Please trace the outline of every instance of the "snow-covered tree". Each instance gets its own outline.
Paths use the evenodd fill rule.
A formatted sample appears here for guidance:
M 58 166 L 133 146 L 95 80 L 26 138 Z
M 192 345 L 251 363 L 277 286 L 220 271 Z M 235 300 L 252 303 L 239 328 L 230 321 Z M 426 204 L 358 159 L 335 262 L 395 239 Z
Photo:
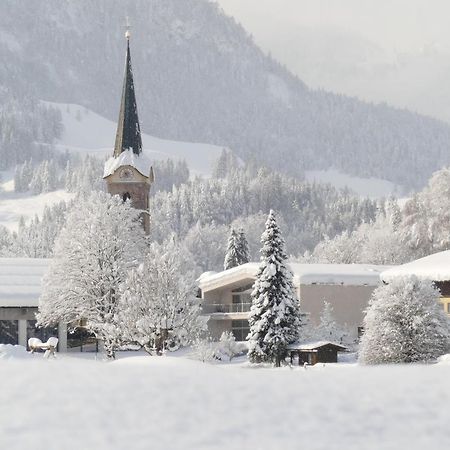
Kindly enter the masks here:
M 195 297 L 197 290 L 194 273 L 192 269 L 192 256 L 172 239 L 160 244 L 152 243 L 143 263 L 137 268 L 130 271 L 122 287 L 119 318 L 121 326 L 128 341 L 135 342 L 141 345 L 150 353 L 155 349 L 159 353 L 166 348 L 173 349 L 187 345 L 205 328 L 205 322 L 199 315 L 201 309 L 199 300 Z
M 249 249 L 245 234 L 242 228 L 237 232 L 234 227 L 231 227 L 228 239 L 227 247 L 224 264 L 224 269 L 226 270 L 246 263 L 250 261 L 249 253 Z
M 224 269 L 226 270 L 235 267 L 239 265 L 238 254 L 238 235 L 235 229 L 231 227 L 228 239 L 226 253 L 224 263 Z
M 247 239 L 244 230 L 240 228 L 237 235 L 237 249 L 238 261 L 239 265 L 247 263 L 250 261 L 249 247 Z
M 261 252 L 261 261 L 252 293 L 252 305 L 249 317 L 250 332 L 248 337 L 249 347 L 248 358 L 253 362 L 271 361 L 279 366 L 287 345 L 297 340 L 299 336 L 301 324 L 301 318 L 298 301 L 295 295 L 292 278 L 292 273 L 286 264 L 287 258 L 284 247 L 284 241 L 277 223 L 275 213 L 271 210 L 265 225 L 265 230 L 261 238 L 262 247 Z
M 315 338 L 319 340 L 323 340 L 330 341 L 338 343 L 343 343 L 343 340 L 346 334 L 343 326 L 342 326 L 336 322 L 332 305 L 328 302 L 324 300 L 324 305 L 322 311 L 319 324 L 315 331 Z
M 230 362 L 234 356 L 238 355 L 241 351 L 241 344 L 237 343 L 234 335 L 229 331 L 224 331 L 221 335 L 217 346 L 216 353 L 216 357 L 221 360 L 227 357 Z
M 123 203 L 121 198 L 103 193 L 94 193 L 85 199 L 80 199 L 78 204 L 70 210 L 64 227 L 56 242 L 54 256 L 48 273 L 44 280 L 43 291 L 39 301 L 38 325 L 47 326 L 61 322 L 67 323 L 72 328 L 76 328 L 81 321 L 86 329 L 103 342 L 108 357 L 114 357 L 115 351 L 120 342 L 121 338 L 117 322 L 117 310 L 119 299 L 120 286 L 125 279 L 128 270 L 136 266 L 141 257 L 145 239 L 143 229 L 139 220 L 139 211 L 135 209 L 127 202 Z
M 364 321 L 365 332 L 361 340 L 359 357 L 362 362 L 368 364 L 425 362 L 432 360 L 449 351 L 450 337 L 450 330 L 449 319 L 439 302 L 440 294 L 437 288 L 429 281 L 421 281 L 416 276 L 396 278 L 386 285 L 382 285 L 375 290 L 369 304 Z

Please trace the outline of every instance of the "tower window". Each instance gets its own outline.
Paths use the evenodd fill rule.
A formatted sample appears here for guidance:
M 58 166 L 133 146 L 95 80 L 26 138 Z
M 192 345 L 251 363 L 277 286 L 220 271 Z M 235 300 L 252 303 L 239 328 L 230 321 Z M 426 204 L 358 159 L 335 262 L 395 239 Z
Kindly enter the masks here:
M 122 198 L 124 202 L 131 199 L 131 197 L 130 193 L 127 192 L 123 194 L 122 197 Z

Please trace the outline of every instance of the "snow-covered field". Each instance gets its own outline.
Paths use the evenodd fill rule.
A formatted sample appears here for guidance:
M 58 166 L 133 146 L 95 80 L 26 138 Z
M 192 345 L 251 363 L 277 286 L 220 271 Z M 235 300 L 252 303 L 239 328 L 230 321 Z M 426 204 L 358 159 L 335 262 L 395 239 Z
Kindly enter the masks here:
M 348 175 L 340 172 L 334 169 L 330 169 L 326 170 L 305 171 L 305 177 L 307 181 L 321 183 L 326 183 L 330 184 L 336 188 L 349 188 L 360 196 L 372 198 L 386 198 L 394 194 L 397 198 L 403 194 L 403 188 L 383 179 L 375 178 L 362 178 Z
M 109 120 L 81 106 L 75 104 L 47 103 L 46 104 L 53 106 L 61 111 L 64 128 L 63 134 L 57 143 L 57 147 L 63 151 L 67 149 L 72 152 L 95 155 L 104 158 L 112 154 L 117 127 L 117 123 Z M 143 133 L 142 137 L 144 153 L 150 160 L 160 160 L 169 158 L 186 160 L 192 175 L 210 175 L 214 164 L 222 151 L 221 147 L 209 144 L 171 141 L 157 138 Z
M 450 365 L 371 367 L 361 367 L 355 364 L 320 365 L 309 368 L 252 368 L 243 359 L 233 364 L 210 365 L 180 357 L 152 357 L 129 354 L 112 363 L 92 360 L 93 356 L 60 356 L 55 360 L 44 361 L 40 354 L 26 359 L 0 360 L 0 448 L 9 450 L 40 449 L 121 449 L 343 449 L 347 450 L 394 449 L 444 449 L 450 447 L 450 394 L 448 388 Z
M 75 194 L 69 193 L 62 190 L 34 195 L 27 193 L 14 193 L 13 173 L 10 171 L 2 172 L 2 183 L 0 183 L 0 224 L 13 231 L 17 231 L 20 217 L 23 216 L 27 222 L 37 214 L 41 219 L 45 206 L 50 206 L 63 200 L 68 201 L 73 198 Z

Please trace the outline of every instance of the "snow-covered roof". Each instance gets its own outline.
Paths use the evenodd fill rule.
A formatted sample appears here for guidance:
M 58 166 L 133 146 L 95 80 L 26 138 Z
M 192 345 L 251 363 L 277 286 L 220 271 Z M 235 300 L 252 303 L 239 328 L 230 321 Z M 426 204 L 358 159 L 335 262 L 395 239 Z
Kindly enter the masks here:
M 381 275 L 381 279 L 386 282 L 388 282 L 394 278 L 401 276 L 405 276 L 414 275 L 423 280 L 440 281 L 450 281 L 450 250 L 430 255 L 403 265 L 397 266 L 385 271 Z
M 37 307 L 42 288 L 42 280 L 48 269 L 51 259 L 23 258 L 0 258 L 0 307 Z
M 287 346 L 288 349 L 293 350 L 313 350 L 318 349 L 327 345 L 332 345 L 341 349 L 345 351 L 346 347 L 338 343 L 330 341 L 312 341 L 314 342 L 300 343 L 294 343 Z
M 380 282 L 380 274 L 392 266 L 364 264 L 298 264 L 294 263 L 289 265 L 294 274 L 294 280 L 298 279 L 300 285 L 323 284 L 336 284 L 358 286 L 364 285 L 377 286 Z
M 149 158 L 143 153 L 136 155 L 131 149 L 127 149 L 129 150 L 124 151 L 117 157 L 110 157 L 105 163 L 104 167 L 104 171 L 103 178 L 113 174 L 118 168 L 125 166 L 130 166 L 134 168 L 145 177 L 149 177 L 151 166 L 151 162 Z
M 294 283 L 296 286 L 318 284 L 364 286 L 362 285 L 377 286 L 380 282 L 380 274 L 392 266 L 387 266 L 364 264 L 303 264 L 291 263 L 289 265 L 294 275 Z M 199 279 L 199 286 L 203 291 L 208 291 L 220 288 L 249 279 L 254 280 L 259 267 L 259 263 L 252 262 L 217 273 L 209 275 L 205 273 Z

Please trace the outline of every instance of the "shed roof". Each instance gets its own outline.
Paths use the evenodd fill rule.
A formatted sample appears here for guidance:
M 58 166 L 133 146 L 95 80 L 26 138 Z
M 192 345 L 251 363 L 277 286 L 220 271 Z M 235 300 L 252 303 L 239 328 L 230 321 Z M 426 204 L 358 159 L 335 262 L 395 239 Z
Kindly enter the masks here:
M 409 276 L 414 275 L 423 280 L 438 281 L 450 281 L 450 250 L 430 255 L 400 266 L 396 266 L 385 271 L 381 274 L 381 278 L 383 281 L 388 282 L 395 278 L 402 276 Z
M 0 307 L 37 307 L 39 298 L 42 290 L 42 281 L 43 277 L 47 272 L 51 259 L 23 258 L 0 258 Z
M 314 342 L 300 343 L 294 343 L 287 346 L 288 350 L 317 350 L 323 347 L 328 346 L 332 346 L 336 348 L 338 350 L 344 350 L 348 349 L 346 347 L 334 342 L 328 341 L 312 341 Z

